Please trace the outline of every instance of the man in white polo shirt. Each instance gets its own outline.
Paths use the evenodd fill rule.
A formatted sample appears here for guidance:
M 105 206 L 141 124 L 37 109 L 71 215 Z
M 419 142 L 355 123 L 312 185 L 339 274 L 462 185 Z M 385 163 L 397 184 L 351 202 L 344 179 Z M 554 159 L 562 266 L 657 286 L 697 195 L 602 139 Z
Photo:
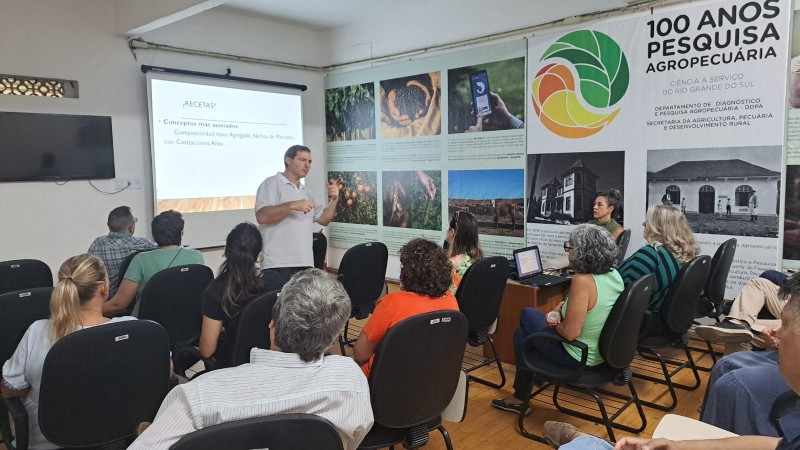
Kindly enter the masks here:
M 258 188 L 255 205 L 256 217 L 263 239 L 265 257 L 260 268 L 276 271 L 286 282 L 296 272 L 313 266 L 312 234 L 314 222 L 324 226 L 328 225 L 333 219 L 338 201 L 339 193 L 336 183 L 329 179 L 327 185 L 328 204 L 324 207 L 316 202 L 301 180 L 307 176 L 312 162 L 310 148 L 300 145 L 294 145 L 287 150 L 284 157 L 285 171 L 265 179 Z

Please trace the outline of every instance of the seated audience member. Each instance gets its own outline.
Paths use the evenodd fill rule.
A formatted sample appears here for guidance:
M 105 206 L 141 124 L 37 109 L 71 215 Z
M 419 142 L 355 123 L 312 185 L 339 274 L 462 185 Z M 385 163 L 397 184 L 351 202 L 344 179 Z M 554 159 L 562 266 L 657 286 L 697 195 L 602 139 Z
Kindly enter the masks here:
M 655 205 L 648 208 L 645 219 L 643 236 L 647 244 L 638 250 L 623 262 L 619 269 L 626 286 L 645 275 L 652 273 L 655 277 L 655 284 L 648 309 L 653 312 L 659 312 L 664 299 L 671 284 L 675 279 L 683 264 L 691 260 L 699 254 L 699 247 L 696 243 L 693 234 L 684 215 L 678 210 L 669 206 Z
M 677 441 L 668 439 L 632 438 L 623 438 L 612 447 L 616 450 L 732 450 L 738 449 L 749 450 L 787 450 L 800 448 L 800 411 L 795 410 L 783 416 L 779 422 L 778 437 L 755 435 L 740 436 L 720 439 L 713 439 Z M 795 393 L 800 393 L 800 368 L 795 359 L 800 349 L 800 281 L 794 280 L 781 286 L 779 295 L 789 299 L 781 314 L 781 325 L 777 335 L 779 342 L 778 348 L 779 370 L 785 382 Z M 547 422 L 545 426 L 545 434 L 555 447 L 563 449 L 612 449 L 611 445 L 599 438 L 582 433 L 571 425 Z M 730 414 L 740 414 L 740 409 L 726 411 Z M 770 380 L 759 380 L 767 384 Z M 768 415 L 764 411 L 763 418 Z
M 184 435 L 202 428 L 222 423 L 255 417 L 296 413 L 314 414 L 327 419 L 336 427 L 346 449 L 353 450 L 358 446 L 373 424 L 368 384 L 352 359 L 337 355 L 323 355 L 335 343 L 350 314 L 351 306 L 348 296 L 341 284 L 328 274 L 318 269 L 308 269 L 294 275 L 284 287 L 273 309 L 273 319 L 270 325 L 271 350 L 252 348 L 250 364 L 213 371 L 175 388 L 167 395 L 154 420 L 129 448 L 133 450 L 167 449 Z
M 764 307 L 774 317 L 780 317 L 781 312 L 787 300 L 778 295 L 780 286 L 788 276 L 780 272 L 772 270 L 768 270 L 756 278 L 751 279 L 734 299 L 731 309 L 725 320 L 713 325 L 705 325 L 696 327 L 695 331 L 701 338 L 712 342 L 727 343 L 741 343 L 750 342 L 753 338 L 751 327 L 757 324 L 764 325 L 777 326 L 777 320 L 758 320 L 758 314 Z
M 133 257 L 115 296 L 103 305 L 103 315 L 112 316 L 118 314 L 126 309 L 134 299 L 139 299 L 145 285 L 154 274 L 166 268 L 189 264 L 204 264 L 203 254 L 196 250 L 181 247 L 184 225 L 184 220 L 179 212 L 171 210 L 160 213 L 154 218 L 151 225 L 153 237 L 159 247 L 154 250 L 139 254 Z M 133 316 L 138 315 L 139 302 L 133 309 Z
M 449 290 L 452 280 L 452 267 L 443 249 L 433 242 L 418 238 L 410 241 L 401 248 L 400 253 L 401 270 L 400 275 L 401 291 L 386 295 L 378 302 L 372 315 L 365 325 L 354 347 L 354 359 L 361 367 L 364 373 L 368 377 L 376 348 L 388 330 L 396 324 L 409 317 L 434 311 L 447 310 L 458 310 L 456 299 Z
M 223 330 L 228 337 L 232 337 L 242 308 L 251 300 L 266 292 L 282 288 L 283 280 L 281 276 L 271 270 L 260 271 L 255 265 L 262 251 L 263 243 L 259 229 L 255 225 L 245 222 L 238 225 L 228 234 L 224 252 L 225 260 L 220 267 L 219 274 L 206 289 L 203 299 L 203 321 L 199 347 L 200 354 L 204 359 L 214 356 L 220 368 L 230 366 L 228 345 L 231 339 L 220 339 Z
M 87 253 L 94 255 L 102 259 L 105 265 L 111 288 L 109 298 L 114 296 L 119 284 L 119 270 L 124 259 L 135 251 L 154 249 L 156 245 L 147 239 L 133 236 L 137 220 L 128 206 L 121 206 L 114 209 L 109 213 L 107 223 L 109 234 L 95 239 L 90 246 Z
M 617 255 L 617 246 L 611 235 L 599 226 L 584 224 L 574 228 L 563 248 L 568 252 L 570 265 L 576 272 L 572 280 L 567 301 L 559 304 L 555 310 L 547 316 L 534 308 L 524 307 L 520 314 L 520 327 L 515 331 L 514 344 L 517 371 L 515 376 L 513 397 L 493 400 L 493 407 L 518 413 L 527 402 L 533 382 L 533 375 L 524 365 L 522 344 L 527 336 L 540 332 L 555 333 L 569 341 L 578 340 L 588 345 L 587 366 L 594 366 L 603 363 L 598 347 L 600 334 L 614 304 L 624 288 L 622 279 L 614 267 Z M 581 353 L 578 348 L 556 340 L 540 340 L 535 349 L 536 356 L 570 368 L 580 368 Z
M 621 233 L 625 230 L 615 219 L 619 214 L 621 195 L 618 189 L 612 189 L 607 193 L 598 193 L 592 208 L 593 218 L 586 223 L 601 226 L 611 233 L 615 241 Z
M 455 293 L 464 275 L 469 267 L 476 262 L 483 258 L 483 252 L 480 247 L 478 233 L 478 224 L 473 214 L 469 212 L 459 211 L 451 217 L 449 226 L 446 236 L 450 260 L 454 269 L 453 278 L 453 284 L 451 287 L 451 292 Z
M 58 282 L 53 291 L 50 306 L 50 319 L 38 320 L 28 328 L 12 357 L 3 366 L 0 386 L 3 396 L 7 398 L 21 398 L 28 414 L 29 428 L 29 449 L 43 449 L 60 448 L 46 440 L 39 428 L 38 421 L 38 408 L 40 384 L 45 357 L 54 343 L 71 333 L 84 328 L 116 321 L 134 320 L 134 317 L 105 318 L 101 311 L 102 305 L 106 301 L 109 290 L 109 283 L 103 262 L 95 256 L 87 254 L 70 257 L 61 266 L 58 273 Z

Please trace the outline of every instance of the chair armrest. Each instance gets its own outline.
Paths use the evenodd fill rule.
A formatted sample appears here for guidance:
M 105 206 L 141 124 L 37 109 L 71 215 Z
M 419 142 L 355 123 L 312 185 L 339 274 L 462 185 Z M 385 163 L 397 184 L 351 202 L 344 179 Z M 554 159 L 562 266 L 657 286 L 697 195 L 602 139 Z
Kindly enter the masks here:
M 20 398 L 12 398 L 10 399 L 3 399 L 0 403 L 0 429 L 6 445 L 9 449 L 20 450 L 27 450 L 28 446 L 29 433 L 28 422 L 28 414 Z M 14 429 L 14 434 L 12 434 L 10 424 L 8 420 L 9 414 L 13 421 Z M 11 446 L 12 439 L 16 439 L 15 446 Z
M 576 340 L 572 341 L 567 340 L 558 334 L 546 332 L 541 332 L 532 334 L 525 339 L 522 346 L 523 356 L 523 360 L 527 368 L 535 373 L 541 374 L 547 378 L 559 381 L 568 381 L 579 377 L 585 368 L 588 357 L 588 347 L 585 343 Z M 580 367 L 576 369 L 569 369 L 540 357 L 536 348 L 538 342 L 542 342 L 546 340 L 553 340 L 567 344 L 577 348 L 581 351 Z M 536 352 L 532 356 L 531 351 Z

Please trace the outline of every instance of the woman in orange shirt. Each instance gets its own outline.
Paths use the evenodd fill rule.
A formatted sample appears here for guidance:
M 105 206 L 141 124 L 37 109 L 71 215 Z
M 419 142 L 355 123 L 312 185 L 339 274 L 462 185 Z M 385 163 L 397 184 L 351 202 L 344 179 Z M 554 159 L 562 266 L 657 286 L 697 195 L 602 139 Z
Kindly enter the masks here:
M 368 377 L 375 351 L 382 338 L 390 328 L 404 319 L 424 313 L 443 310 L 458 310 L 456 299 L 449 290 L 452 280 L 452 267 L 444 250 L 435 243 L 424 239 L 413 239 L 400 249 L 401 274 L 400 272 L 401 292 L 392 293 L 385 296 L 378 302 L 372 315 L 364 327 L 354 347 L 354 358 Z

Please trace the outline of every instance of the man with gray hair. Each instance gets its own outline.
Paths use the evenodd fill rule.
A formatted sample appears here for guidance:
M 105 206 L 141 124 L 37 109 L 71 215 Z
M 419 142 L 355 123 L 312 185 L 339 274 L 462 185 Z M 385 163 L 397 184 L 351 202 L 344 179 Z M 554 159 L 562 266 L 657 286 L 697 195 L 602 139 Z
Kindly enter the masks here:
M 164 400 L 153 423 L 135 440 L 130 449 L 167 449 L 184 435 L 208 426 L 255 417 L 285 414 L 304 413 L 321 416 L 334 424 L 346 449 L 356 449 L 373 424 L 368 382 L 352 358 L 336 355 L 323 356 L 325 352 L 333 345 L 350 314 L 351 306 L 350 300 L 342 285 L 329 274 L 318 269 L 308 269 L 294 275 L 284 287 L 273 309 L 273 319 L 269 325 L 271 350 L 252 348 L 250 355 L 251 362 L 241 366 L 213 371 L 173 389 Z
M 97 256 L 104 262 L 108 274 L 110 285 L 109 298 L 113 297 L 119 285 L 119 272 L 121 264 L 125 258 L 136 251 L 153 249 L 157 246 L 148 239 L 133 236 L 138 219 L 132 213 L 129 206 L 120 206 L 109 212 L 107 225 L 110 234 L 96 238 L 90 246 L 87 253 Z

